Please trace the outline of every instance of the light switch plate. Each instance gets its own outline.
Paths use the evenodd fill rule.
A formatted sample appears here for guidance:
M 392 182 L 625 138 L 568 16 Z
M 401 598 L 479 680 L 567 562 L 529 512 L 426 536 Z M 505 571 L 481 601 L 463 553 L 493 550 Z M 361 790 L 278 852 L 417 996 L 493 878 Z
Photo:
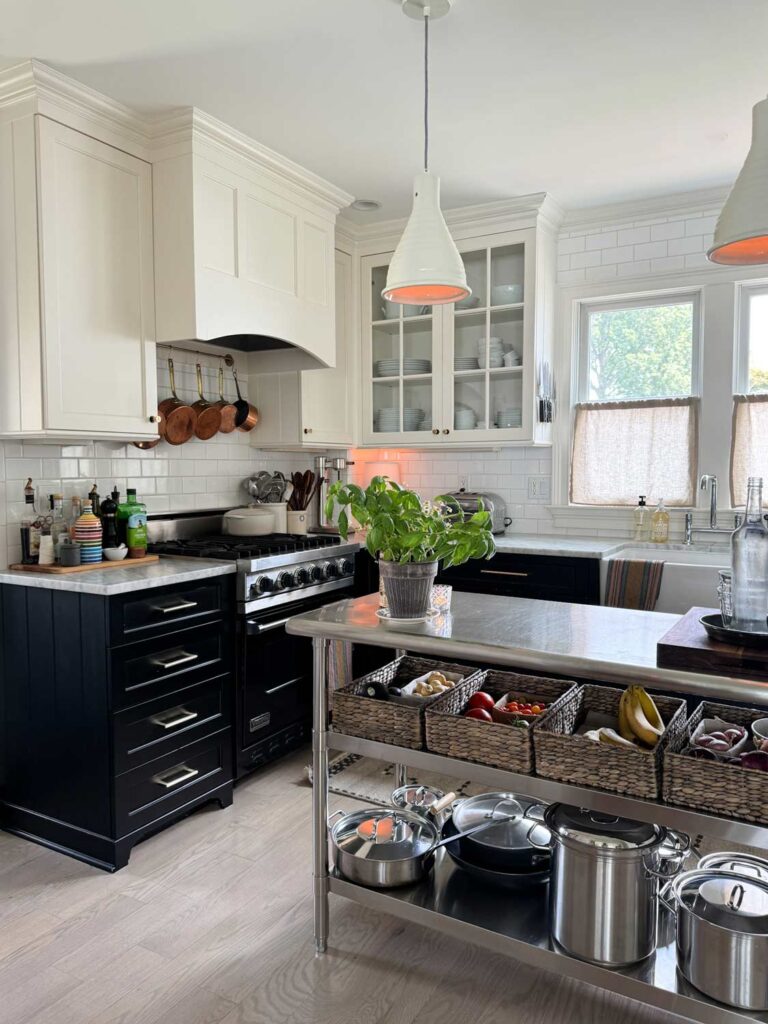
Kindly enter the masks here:
M 550 478 L 546 476 L 529 476 L 527 479 L 528 495 L 528 499 L 534 501 L 549 501 L 551 490 L 550 483 Z

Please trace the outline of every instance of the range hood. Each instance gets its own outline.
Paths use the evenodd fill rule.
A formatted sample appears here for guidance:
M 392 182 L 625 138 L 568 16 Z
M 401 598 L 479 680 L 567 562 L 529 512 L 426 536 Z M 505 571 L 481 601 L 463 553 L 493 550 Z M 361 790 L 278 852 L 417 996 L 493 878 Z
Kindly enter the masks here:
M 257 354 L 259 368 L 265 372 L 335 366 L 334 236 L 336 215 L 353 197 L 196 109 L 180 114 L 181 124 L 172 141 L 153 157 L 153 187 L 157 342 L 185 347 L 199 341 L 213 347 Z

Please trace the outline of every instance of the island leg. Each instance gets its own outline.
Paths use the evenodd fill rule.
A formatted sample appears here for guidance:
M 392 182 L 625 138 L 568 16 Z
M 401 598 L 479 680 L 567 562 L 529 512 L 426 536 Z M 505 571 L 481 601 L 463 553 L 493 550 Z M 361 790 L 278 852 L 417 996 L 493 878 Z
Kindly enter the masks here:
M 316 954 L 321 954 L 326 952 L 329 927 L 328 881 L 329 875 L 327 824 L 328 812 L 328 755 L 326 739 L 328 726 L 328 703 L 326 681 L 326 639 L 314 637 L 313 644 L 313 872 L 314 896 L 314 937 Z
M 399 763 L 394 764 L 395 780 L 395 788 L 398 789 L 404 787 L 407 782 L 407 767 Z M 407 653 L 406 649 L 398 648 L 395 651 L 396 658 L 404 657 Z

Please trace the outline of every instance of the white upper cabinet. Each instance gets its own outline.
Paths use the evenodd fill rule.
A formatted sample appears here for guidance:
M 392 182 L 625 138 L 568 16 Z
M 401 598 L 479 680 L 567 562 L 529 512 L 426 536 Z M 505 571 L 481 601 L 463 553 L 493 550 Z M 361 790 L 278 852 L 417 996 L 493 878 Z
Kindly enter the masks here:
M 0 121 L 0 300 L 2 306 L 0 432 L 4 436 L 59 436 L 143 437 L 155 435 L 156 393 L 151 164 L 40 114 L 17 110 L 10 103 Z
M 552 362 L 552 323 L 554 304 L 556 208 L 553 217 L 545 216 L 552 205 L 542 195 L 446 214 L 463 260 L 472 295 L 461 303 L 430 307 L 401 306 L 381 299 L 391 252 L 363 255 L 361 263 L 362 355 L 361 443 L 366 446 L 469 447 L 476 445 L 551 443 L 551 424 L 543 422 L 539 407 L 541 385 Z M 362 241 L 361 248 L 371 250 L 377 243 Z
M 206 341 L 244 335 L 260 337 L 260 368 L 265 371 L 335 365 L 334 235 L 336 214 L 352 198 L 286 160 L 231 131 L 197 111 L 191 111 L 184 132 L 185 141 L 157 154 L 153 162 L 154 186 L 157 328 L 160 342 Z
M 254 447 L 311 448 L 346 447 L 354 445 L 357 416 L 357 370 L 354 306 L 353 258 L 345 252 L 335 251 L 335 297 L 336 367 L 331 369 L 261 373 L 258 369 L 262 356 L 258 354 L 250 356 L 249 397 L 260 410 L 260 422 L 250 435 Z

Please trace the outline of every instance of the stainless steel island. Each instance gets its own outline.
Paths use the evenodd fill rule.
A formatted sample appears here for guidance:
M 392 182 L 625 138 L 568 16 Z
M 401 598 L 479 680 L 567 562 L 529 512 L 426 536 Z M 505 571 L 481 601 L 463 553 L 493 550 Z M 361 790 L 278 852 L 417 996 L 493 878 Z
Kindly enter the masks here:
M 714 1002 L 692 987 L 677 971 L 674 938 L 667 935 L 650 958 L 625 969 L 610 969 L 575 959 L 554 946 L 549 934 L 544 896 L 536 892 L 500 898 L 479 887 L 440 853 L 429 880 L 404 889 L 374 890 L 351 883 L 330 870 L 327 833 L 328 749 L 345 751 L 483 784 L 493 789 L 523 793 L 545 802 L 562 801 L 599 811 L 669 826 L 723 840 L 768 848 L 768 828 L 589 787 L 573 785 L 330 731 L 326 682 L 326 645 L 334 639 L 380 646 L 431 656 L 548 672 L 585 679 L 646 684 L 660 690 L 768 707 L 768 685 L 748 680 L 656 668 L 656 643 L 678 620 L 679 616 L 608 608 L 454 592 L 451 613 L 406 626 L 388 624 L 377 617 L 378 595 L 342 601 L 290 619 L 288 633 L 314 638 L 313 773 L 313 860 L 315 948 L 323 954 L 329 935 L 329 894 L 334 894 L 557 973 L 584 981 L 703 1024 L 727 1024 L 752 1020 L 768 1022 L 768 1013 L 739 1010 Z

